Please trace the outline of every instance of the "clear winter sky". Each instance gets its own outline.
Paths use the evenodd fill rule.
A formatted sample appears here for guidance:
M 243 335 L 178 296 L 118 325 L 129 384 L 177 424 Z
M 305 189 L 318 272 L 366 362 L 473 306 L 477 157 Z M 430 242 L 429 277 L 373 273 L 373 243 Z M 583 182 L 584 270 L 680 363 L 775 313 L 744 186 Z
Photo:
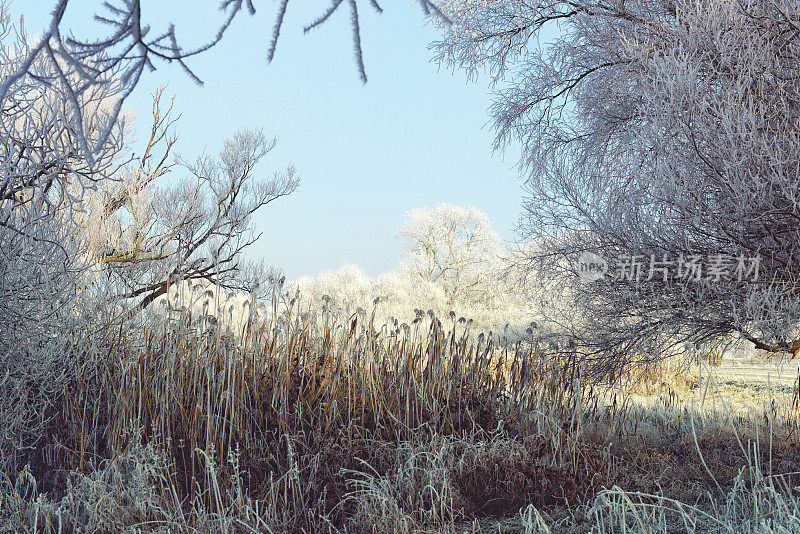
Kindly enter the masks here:
M 180 112 L 178 152 L 192 158 L 204 150 L 215 154 L 224 139 L 241 127 L 261 127 L 278 135 L 279 145 L 258 169 L 265 174 L 294 163 L 302 180 L 298 191 L 265 207 L 255 220 L 263 235 L 249 254 L 283 269 L 289 278 L 336 268 L 345 263 L 356 263 L 373 275 L 396 267 L 401 244 L 394 234 L 408 209 L 445 202 L 476 207 L 486 212 L 503 238 L 512 241 L 523 195 L 516 167 L 517 149 L 492 155 L 493 132 L 486 113 L 491 100 L 487 79 L 469 83 L 464 75 L 432 64 L 428 43 L 437 38 L 437 31 L 411 0 L 384 2 L 382 16 L 361 7 L 361 28 L 368 83 L 361 85 L 353 59 L 349 12 L 344 8 L 319 29 L 304 35 L 301 27 L 316 17 L 329 2 L 291 1 L 274 61 L 269 65 L 265 58 L 278 2 L 261 0 L 255 17 L 240 16 L 220 45 L 189 62 L 205 85 L 200 88 L 176 66 L 159 64 L 156 72 L 147 73 L 129 102 L 139 113 L 138 128 L 149 128 L 150 96 L 157 85 L 168 84 L 165 95 L 175 95 L 175 107 Z M 214 34 L 219 19 L 218 0 L 144 0 L 145 17 L 159 33 L 173 21 L 186 48 Z M 23 15 L 29 34 L 39 33 L 48 20 L 55 0 L 16 0 L 14 11 Z M 97 32 L 91 18 L 101 1 L 72 0 L 66 23 L 80 38 Z

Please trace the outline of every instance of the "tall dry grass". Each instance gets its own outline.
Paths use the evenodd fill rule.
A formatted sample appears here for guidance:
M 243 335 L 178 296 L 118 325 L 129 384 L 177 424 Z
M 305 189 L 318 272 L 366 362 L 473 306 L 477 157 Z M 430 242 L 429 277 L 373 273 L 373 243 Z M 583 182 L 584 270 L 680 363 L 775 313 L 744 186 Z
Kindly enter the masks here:
M 534 342 L 502 346 L 498 337 L 472 333 L 468 321 L 443 322 L 432 314 L 420 314 L 407 325 L 376 325 L 374 313 L 357 312 L 342 322 L 329 312 L 313 323 L 292 308 L 281 313 L 276 302 L 267 322 L 249 321 L 237 333 L 188 313 L 140 331 L 123 326 L 90 346 L 93 355 L 82 374 L 48 398 L 48 431 L 23 450 L 4 449 L 3 454 L 13 456 L 4 472 L 6 488 L 13 488 L 3 504 L 13 528 L 79 529 L 92 525 L 154 529 L 196 530 L 249 528 L 276 531 L 365 528 L 376 520 L 401 528 L 444 527 L 476 514 L 505 513 L 529 502 L 578 502 L 584 498 L 599 461 L 580 442 L 583 395 L 578 369 L 545 357 Z M 562 494 L 551 496 L 548 488 L 558 487 Z
M 0 521 L 11 532 L 405 532 L 518 531 L 668 532 L 687 524 L 724 532 L 750 517 L 751 532 L 792 531 L 797 519 L 796 481 L 788 466 L 800 458 L 792 434 L 798 423 L 788 400 L 750 418 L 686 409 L 673 391 L 659 406 L 633 406 L 619 390 L 587 382 L 575 353 L 546 353 L 535 338 L 514 343 L 473 330 L 470 322 L 420 313 L 407 324 L 381 323 L 363 309 L 345 318 L 326 310 L 313 320 L 293 306 L 282 310 L 275 300 L 271 312 L 234 327 L 185 310 L 162 322 L 123 326 L 94 339 L 77 332 L 54 341 L 47 354 L 62 354 L 63 371 L 58 381 L 50 371 L 46 383 L 20 371 L 6 380 L 24 404 L 30 417 L 5 419 L 0 459 Z M 650 371 L 652 382 L 664 383 L 671 372 Z M 764 450 L 763 435 L 770 436 L 769 454 L 736 451 Z

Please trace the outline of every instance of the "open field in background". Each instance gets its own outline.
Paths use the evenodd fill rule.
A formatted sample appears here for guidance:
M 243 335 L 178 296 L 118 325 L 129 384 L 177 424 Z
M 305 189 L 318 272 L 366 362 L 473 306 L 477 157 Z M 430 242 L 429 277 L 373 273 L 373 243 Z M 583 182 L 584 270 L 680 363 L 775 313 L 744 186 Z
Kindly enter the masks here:
M 3 386 L 14 388 L 14 405 L 1 405 L 4 426 L 0 451 L 0 530 L 14 532 L 525 532 L 755 532 L 800 532 L 800 436 L 791 380 L 796 368 L 769 367 L 782 389 L 765 392 L 767 367 L 732 359 L 710 369 L 714 380 L 695 380 L 696 368 L 682 375 L 672 363 L 648 372 L 647 386 L 631 391 L 583 380 L 580 362 L 524 342 L 507 346 L 462 322 L 423 313 L 404 325 L 382 324 L 366 311 L 343 319 L 323 310 L 313 322 L 297 311 L 278 311 L 277 304 L 266 322 L 249 323 L 236 332 L 188 313 L 142 329 L 121 327 L 112 337 L 93 338 L 83 331 L 64 336 L 34 355 L 38 364 L 60 372 L 36 375 L 21 358 Z
M 734 354 L 726 354 L 723 358 L 722 363 L 716 367 L 709 367 L 711 374 L 720 384 L 745 388 L 752 388 L 761 391 L 769 384 L 785 392 L 791 391 L 795 384 L 800 370 L 800 360 L 791 361 L 785 358 L 774 358 L 743 356 L 738 356 Z
M 747 410 L 760 409 L 763 403 L 768 403 L 771 399 L 784 401 L 788 398 L 793 398 L 800 370 L 800 360 L 791 361 L 785 358 L 745 355 L 740 357 L 734 353 L 726 353 L 719 365 L 712 366 L 705 362 L 701 368 L 695 364 L 690 366 L 686 373 L 684 386 L 673 384 L 674 390 L 680 394 L 679 401 L 686 404 L 696 403 L 719 407 L 723 404 L 730 410 Z M 630 394 L 631 399 L 639 402 L 650 403 L 655 402 L 664 391 L 652 387 L 648 395 L 638 392 Z

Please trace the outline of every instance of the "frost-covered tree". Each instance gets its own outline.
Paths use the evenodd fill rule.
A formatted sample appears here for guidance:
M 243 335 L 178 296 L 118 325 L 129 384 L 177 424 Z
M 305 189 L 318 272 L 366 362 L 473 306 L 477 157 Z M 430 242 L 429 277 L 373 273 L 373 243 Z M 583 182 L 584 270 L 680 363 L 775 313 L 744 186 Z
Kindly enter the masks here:
M 411 209 L 406 215 L 406 221 L 398 232 L 404 243 L 405 268 L 419 279 L 434 283 L 442 288 L 451 306 L 456 303 L 472 305 L 478 303 L 488 303 L 504 293 L 514 292 L 514 286 L 505 275 L 503 262 L 504 250 L 499 236 L 493 228 L 487 215 L 474 207 L 464 207 L 441 203 L 434 208 Z
M 800 347 L 800 302 L 798 298 L 800 238 L 800 134 L 797 127 L 800 110 L 800 4 L 789 0 L 640 0 L 528 2 L 509 0 L 485 3 L 451 2 L 447 11 L 454 23 L 444 40 L 434 45 L 440 60 L 473 73 L 486 68 L 492 75 L 498 92 L 492 109 L 499 148 L 514 140 L 523 146 L 521 165 L 526 173 L 525 229 L 539 244 L 534 259 L 539 271 L 574 284 L 585 354 L 604 373 L 634 359 L 651 359 L 682 348 L 685 342 L 712 343 L 731 334 L 741 335 L 763 349 L 797 354 Z M 604 256 L 619 273 L 625 259 L 638 256 L 644 273 L 638 283 L 629 275 L 577 286 L 576 259 L 585 250 Z M 686 267 L 701 262 L 701 276 Z
M 0 313 L 12 326 L 27 318 L 37 325 L 46 325 L 42 318 L 72 301 L 66 294 L 80 292 L 73 282 L 88 265 L 74 225 L 75 204 L 86 204 L 84 192 L 95 190 L 100 183 L 105 190 L 122 175 L 117 170 L 128 163 L 123 153 L 126 127 L 124 104 L 144 73 L 164 63 L 178 63 L 196 82 L 201 80 L 190 68 L 190 59 L 217 45 L 242 13 L 256 14 L 254 0 L 225 0 L 219 4 L 219 23 L 214 34 L 195 39 L 192 47 L 179 40 L 176 26 L 163 19 L 163 7 L 134 0 L 81 3 L 69 0 L 54 0 L 49 22 L 37 36 L 28 36 L 24 27 L 10 23 L 9 0 L 0 0 L 0 135 L 3 141 L 0 157 L 3 172 L 0 178 L 0 248 L 5 260 L 0 269 Z M 349 10 L 355 54 L 361 78 L 366 80 L 361 51 L 358 5 L 364 2 L 335 0 L 305 27 L 306 32 L 326 22 L 334 13 L 342 9 Z M 93 15 L 102 28 L 97 35 L 75 36 L 64 21 Z M 271 37 L 267 40 L 268 60 L 272 60 L 290 1 L 280 0 Z M 426 14 L 440 14 L 436 5 L 427 0 L 419 3 Z M 381 11 L 377 2 L 370 0 L 371 8 Z
M 7 82 L 22 68 L 27 68 L 28 75 L 6 84 L 0 111 L 0 233 L 0 332 L 0 347 L 11 346 L 24 340 L 37 340 L 55 325 L 67 328 L 76 315 L 73 308 L 76 296 L 82 293 L 80 279 L 88 263 L 74 218 L 76 202 L 83 198 L 83 192 L 114 173 L 125 160 L 123 153 L 124 120 L 118 120 L 104 136 L 95 127 L 108 118 L 111 111 L 109 103 L 118 94 L 119 86 L 111 82 L 91 88 L 79 94 L 72 93 L 63 84 L 45 85 L 40 80 L 59 76 L 60 65 L 44 56 L 29 57 L 30 46 L 26 34 L 11 23 L 7 3 L 0 1 L 0 80 Z M 72 105 L 79 105 L 83 111 L 82 121 L 87 130 L 86 135 L 80 136 L 69 118 Z M 87 160 L 85 149 L 87 142 L 93 146 L 91 161 Z M 73 74 L 61 73 L 74 84 Z
M 295 190 L 300 182 L 292 165 L 266 178 L 256 176 L 256 166 L 276 145 L 277 139 L 259 130 L 241 130 L 225 141 L 217 158 L 203 156 L 192 162 L 180 161 L 178 166 L 169 159 L 175 140 L 171 105 L 165 110 L 161 105 L 162 90 L 154 96 L 152 128 L 142 156 L 122 170 L 118 180 L 107 182 L 91 195 L 81 219 L 96 266 L 96 278 L 105 282 L 107 300 L 133 304 L 135 310 L 145 309 L 161 296 L 187 282 L 203 281 L 205 286 L 213 286 L 250 293 L 257 297 L 270 290 L 268 280 L 276 275 L 245 261 L 241 253 L 260 236 L 253 229 L 252 216 L 257 210 Z M 189 176 L 169 186 L 160 186 L 159 179 L 177 168 Z
M 533 320 L 541 323 L 543 318 L 542 293 L 524 285 L 525 276 L 514 267 L 512 253 L 504 247 L 499 236 L 492 227 L 487 215 L 474 207 L 461 207 L 443 203 L 433 208 L 410 209 L 398 234 L 404 241 L 402 264 L 398 268 L 373 277 L 355 265 L 344 265 L 339 270 L 322 272 L 316 276 L 306 276 L 288 283 L 288 294 L 299 299 L 301 310 L 312 313 L 322 307 L 325 311 L 339 314 L 346 318 L 360 309 L 366 311 L 374 310 L 376 321 L 409 323 L 421 313 L 431 312 L 441 318 L 463 319 L 483 330 L 505 331 L 508 335 L 522 335 Z

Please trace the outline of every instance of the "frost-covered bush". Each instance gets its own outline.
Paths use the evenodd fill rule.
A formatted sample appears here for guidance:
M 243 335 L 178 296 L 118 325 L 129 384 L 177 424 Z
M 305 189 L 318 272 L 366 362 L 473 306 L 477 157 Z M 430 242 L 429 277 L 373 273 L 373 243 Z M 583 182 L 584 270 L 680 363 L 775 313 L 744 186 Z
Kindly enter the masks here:
M 315 277 L 306 276 L 287 283 L 289 295 L 298 295 L 301 310 L 313 311 L 324 304 L 328 310 L 346 317 L 361 309 L 370 313 L 374 310 L 376 322 L 396 321 L 409 323 L 417 317 L 419 312 L 426 313 L 430 310 L 438 317 L 458 319 L 462 317 L 473 321 L 475 328 L 502 332 L 509 323 L 510 334 L 522 335 L 533 320 L 541 323 L 541 315 L 535 301 L 528 298 L 525 293 L 510 293 L 488 303 L 452 300 L 441 286 L 432 281 L 420 280 L 417 274 L 400 269 L 372 277 L 356 265 L 346 265 L 335 271 L 326 271 Z
M 334 271 L 324 271 L 315 277 L 305 276 L 287 283 L 289 295 L 299 294 L 301 310 L 313 310 L 324 304 L 328 311 L 348 316 L 360 309 L 368 311 L 375 309 L 377 319 L 382 321 L 391 316 L 414 319 L 415 309 L 427 306 L 441 312 L 446 306 L 446 297 L 440 287 L 430 282 L 422 282 L 414 283 L 410 277 L 404 277 L 400 272 L 391 272 L 375 277 L 370 276 L 355 264 L 347 264 Z
M 0 476 L 13 477 L 26 466 L 34 475 L 43 491 L 49 491 L 63 484 L 64 468 L 89 465 L 106 447 L 98 439 L 106 423 L 108 396 L 103 393 L 102 381 L 108 369 L 108 360 L 116 357 L 114 349 L 103 343 L 104 335 L 92 328 L 91 317 L 88 311 L 77 319 L 74 325 L 65 324 L 64 329 L 2 353 L 2 374 L 0 378 Z M 102 326 L 105 321 L 100 310 L 96 323 Z

